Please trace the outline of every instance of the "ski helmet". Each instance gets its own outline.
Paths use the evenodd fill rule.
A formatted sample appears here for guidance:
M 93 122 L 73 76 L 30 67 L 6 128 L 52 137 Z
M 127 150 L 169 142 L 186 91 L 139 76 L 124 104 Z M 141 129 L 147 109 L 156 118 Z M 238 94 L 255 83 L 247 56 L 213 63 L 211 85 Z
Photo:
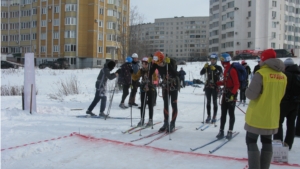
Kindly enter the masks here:
M 165 58 L 163 53 L 160 51 L 156 51 L 153 57 L 153 60 L 158 64 L 162 63 L 164 59 Z
M 125 62 L 128 63 L 132 63 L 132 57 L 128 56 L 127 55 Z
M 231 56 L 227 53 L 222 53 L 220 58 L 221 62 L 230 62 L 231 60 Z
M 148 63 L 148 57 L 143 57 L 142 60 L 142 62 L 144 62 Z
M 210 59 L 216 59 L 217 60 L 218 59 L 218 55 L 214 53 L 210 55 Z
M 132 56 L 132 58 L 138 58 L 138 54 L 137 53 L 133 53 Z

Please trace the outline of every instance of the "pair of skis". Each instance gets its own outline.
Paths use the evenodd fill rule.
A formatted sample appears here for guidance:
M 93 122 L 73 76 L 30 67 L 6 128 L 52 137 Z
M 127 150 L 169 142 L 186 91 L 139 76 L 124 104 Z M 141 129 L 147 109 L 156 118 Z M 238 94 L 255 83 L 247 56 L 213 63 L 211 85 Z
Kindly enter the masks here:
M 104 119 L 107 117 L 105 116 L 99 116 L 95 115 L 97 116 L 85 115 L 79 115 L 75 117 L 80 118 L 93 118 L 100 119 Z M 109 116 L 106 118 L 115 119 L 131 119 L 130 117 L 113 117 Z M 138 118 L 133 118 L 133 119 L 137 119 Z
M 238 132 L 233 132 L 232 138 L 230 139 L 225 139 L 227 138 L 221 139 L 216 139 L 209 142 L 205 144 L 195 148 L 190 148 L 191 151 L 195 151 L 202 148 L 214 143 L 218 141 L 219 141 L 223 140 L 224 141 L 212 150 L 209 151 L 209 153 L 213 153 L 222 147 L 230 141 L 236 136 L 240 133 Z
M 155 141 L 160 139 L 170 134 L 169 132 L 162 132 L 156 131 L 158 132 L 154 132 L 150 134 L 139 138 L 134 140 L 129 141 L 132 142 L 134 142 L 148 138 L 159 135 L 159 136 L 155 138 L 144 144 L 145 146 L 150 144 Z M 170 133 L 172 133 L 184 127 L 179 126 L 181 127 L 177 127 Z
M 125 131 L 122 131 L 123 134 L 127 134 L 126 133 L 130 134 L 146 129 L 152 127 L 152 125 L 150 126 L 136 126 L 132 127 Z M 153 124 L 153 126 L 157 124 L 161 123 L 163 122 L 157 122 Z
M 200 130 L 203 131 L 210 127 L 210 126 L 214 125 L 214 127 L 217 127 L 216 123 L 217 122 L 219 121 L 220 119 L 220 118 L 216 120 L 216 122 L 212 123 L 204 123 L 200 125 L 200 126 L 196 128 L 196 130 Z

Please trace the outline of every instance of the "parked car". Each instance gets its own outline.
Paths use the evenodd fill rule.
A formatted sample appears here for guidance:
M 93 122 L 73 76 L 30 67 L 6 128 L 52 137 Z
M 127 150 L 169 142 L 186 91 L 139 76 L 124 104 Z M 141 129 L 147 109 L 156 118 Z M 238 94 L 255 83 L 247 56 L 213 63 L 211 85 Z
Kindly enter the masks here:
M 274 50 L 276 53 L 276 57 L 279 58 L 292 57 L 292 54 L 288 51 L 285 49 L 274 49 Z
M 14 68 L 18 68 L 18 66 L 6 61 L 1 61 L 1 69 L 5 69 Z
M 255 59 L 256 57 L 257 56 L 253 56 L 252 54 L 245 53 L 241 53 L 243 54 L 236 55 L 235 58 L 234 56 L 232 60 L 240 60 Z
M 60 58 L 55 61 L 47 61 L 45 62 L 40 64 L 39 67 L 41 69 L 43 69 L 47 67 L 49 68 L 56 69 L 66 69 L 70 68 L 70 64 L 69 64 L 67 59 L 64 58 Z

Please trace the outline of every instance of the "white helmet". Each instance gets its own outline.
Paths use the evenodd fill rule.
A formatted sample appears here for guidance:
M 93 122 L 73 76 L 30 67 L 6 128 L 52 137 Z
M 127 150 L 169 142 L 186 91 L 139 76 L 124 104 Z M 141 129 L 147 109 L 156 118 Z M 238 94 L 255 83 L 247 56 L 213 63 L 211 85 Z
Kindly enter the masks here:
M 132 58 L 138 58 L 138 54 L 134 53 L 132 54 Z

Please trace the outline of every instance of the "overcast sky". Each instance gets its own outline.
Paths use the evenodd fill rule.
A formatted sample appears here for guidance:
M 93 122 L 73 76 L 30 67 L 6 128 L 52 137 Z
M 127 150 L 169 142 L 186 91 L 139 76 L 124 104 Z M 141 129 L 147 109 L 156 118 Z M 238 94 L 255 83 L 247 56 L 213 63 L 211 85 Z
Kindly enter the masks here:
M 187 17 L 196 16 L 209 16 L 209 0 L 130 0 L 131 5 L 129 6 L 133 7 L 137 6 L 138 12 L 139 14 L 144 16 L 144 23 L 148 23 L 149 22 L 153 23 L 154 19 L 161 18 L 172 18 L 175 16 L 183 16 Z

